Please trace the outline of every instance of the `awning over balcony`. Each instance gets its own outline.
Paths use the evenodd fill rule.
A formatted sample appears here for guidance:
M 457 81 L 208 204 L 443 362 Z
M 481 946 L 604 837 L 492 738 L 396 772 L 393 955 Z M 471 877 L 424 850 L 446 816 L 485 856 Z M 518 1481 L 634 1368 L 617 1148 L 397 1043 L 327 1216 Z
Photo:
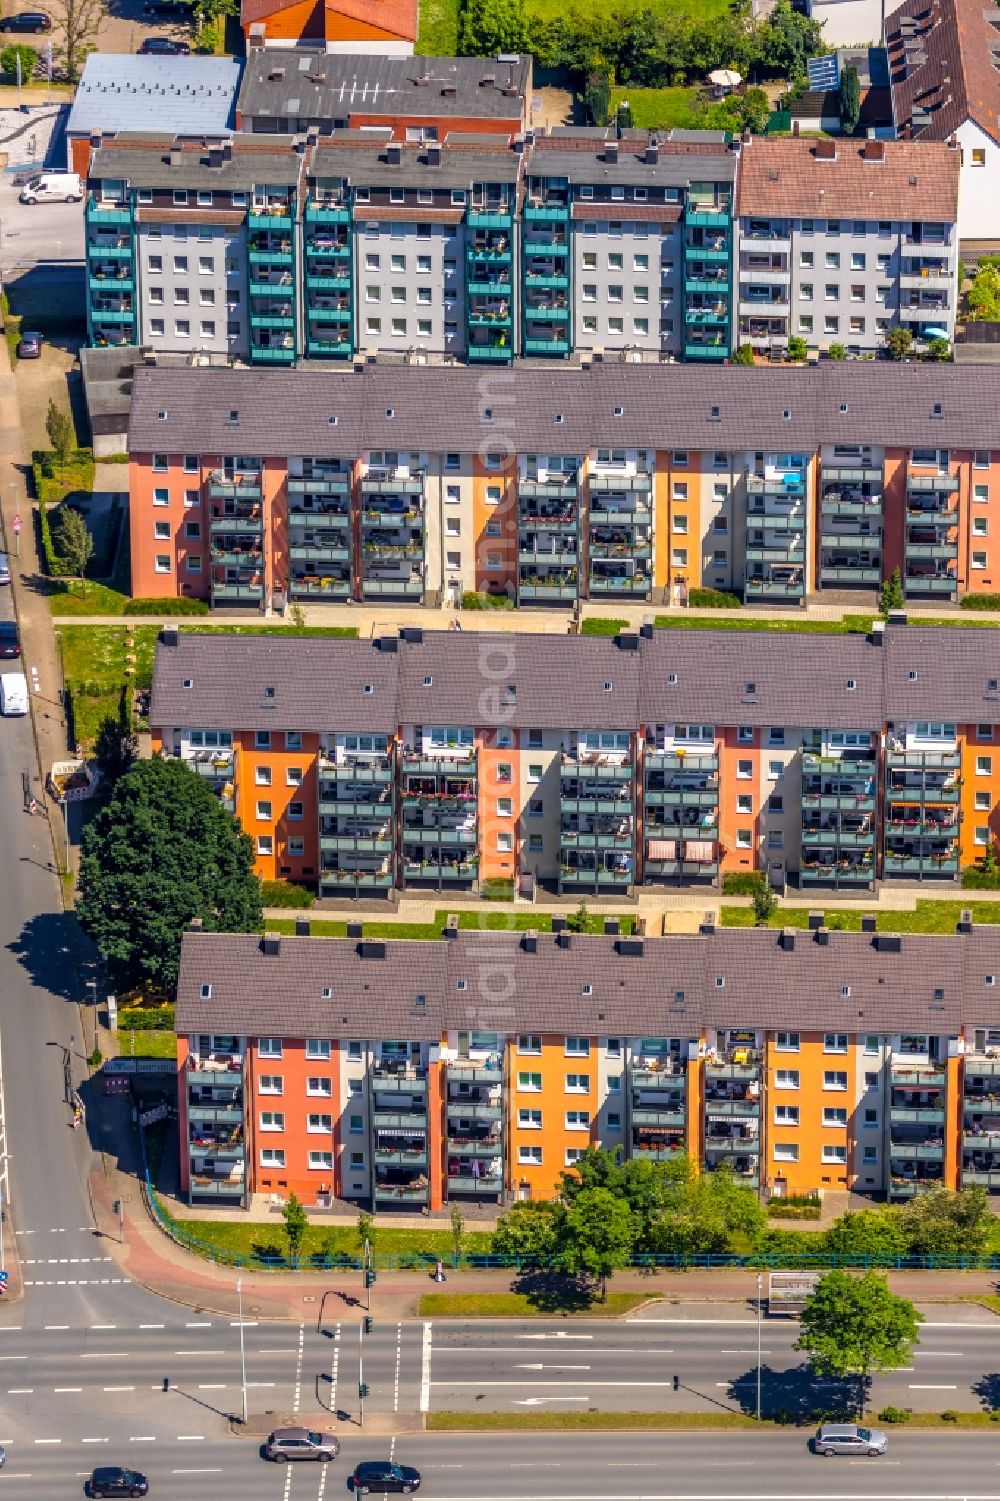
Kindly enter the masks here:
M 656 860 L 677 858 L 677 840 L 650 840 L 648 847 L 648 858 Z
M 714 841 L 687 841 L 685 848 L 685 856 L 687 860 L 697 863 L 711 863 L 714 859 Z

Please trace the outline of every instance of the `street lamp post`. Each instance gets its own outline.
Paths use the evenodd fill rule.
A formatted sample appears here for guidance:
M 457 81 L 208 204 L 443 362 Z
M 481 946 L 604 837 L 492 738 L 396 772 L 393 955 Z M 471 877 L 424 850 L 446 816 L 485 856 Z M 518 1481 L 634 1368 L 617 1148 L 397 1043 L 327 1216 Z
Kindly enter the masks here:
M 66 698 L 63 644 L 63 639 L 61 631 L 55 629 L 54 636 L 56 641 L 58 653 L 60 676 L 60 704 L 62 712 L 62 724 L 66 725 Z
M 762 1275 L 759 1271 L 756 1278 L 757 1286 L 757 1360 L 756 1383 L 756 1420 L 760 1423 L 762 1414 L 761 1410 L 762 1348 L 762 1296 L 763 1280 Z
M 242 1421 L 245 1426 L 248 1421 L 245 1347 L 245 1337 L 243 1319 L 242 1296 L 242 1279 L 238 1278 L 236 1284 L 238 1296 L 238 1310 L 240 1337 L 242 1412 Z

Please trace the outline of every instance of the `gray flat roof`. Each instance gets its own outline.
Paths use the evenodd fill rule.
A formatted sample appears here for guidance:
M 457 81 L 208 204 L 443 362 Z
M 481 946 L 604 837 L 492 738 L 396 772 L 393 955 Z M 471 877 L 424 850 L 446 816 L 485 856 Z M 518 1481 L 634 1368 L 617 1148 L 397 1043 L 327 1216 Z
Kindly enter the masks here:
M 233 108 L 241 72 L 240 60 L 228 57 L 190 56 L 152 56 L 94 52 L 87 57 L 67 123 L 67 133 L 71 138 L 99 130 L 108 135 L 123 131 L 151 130 L 176 135 L 227 134 L 233 126 Z
M 359 53 L 339 54 L 270 47 L 252 50 L 247 60 L 237 107 L 244 118 L 330 120 L 355 112 L 368 115 L 416 113 L 427 116 L 520 118 L 531 75 L 531 59 L 527 56 L 501 61 L 495 58 L 395 57 Z M 503 92 L 509 81 L 516 90 L 513 96 Z
M 216 189 L 223 191 L 248 191 L 258 185 L 295 185 L 298 180 L 302 159 L 291 149 L 290 140 L 281 151 L 279 138 L 267 138 L 268 146 L 263 149 L 258 145 L 246 150 L 234 147 L 231 159 L 211 168 L 207 149 L 184 147 L 181 164 L 172 167 L 169 143 L 142 145 L 122 145 L 116 142 L 102 147 L 94 153 L 89 172 L 90 179 L 127 180 L 134 186 L 155 188 Z
M 311 156 L 308 176 L 315 179 L 344 179 L 352 183 L 375 187 L 388 187 L 416 183 L 444 188 L 469 189 L 473 183 L 517 182 L 521 158 L 511 149 L 489 151 L 453 150 L 443 146 L 438 165 L 430 165 L 425 147 L 401 147 L 399 163 L 390 163 L 384 143 L 368 140 L 364 146 L 356 144 L 358 132 L 343 133 L 351 142 L 339 140 L 340 132 L 330 137 L 324 137 Z

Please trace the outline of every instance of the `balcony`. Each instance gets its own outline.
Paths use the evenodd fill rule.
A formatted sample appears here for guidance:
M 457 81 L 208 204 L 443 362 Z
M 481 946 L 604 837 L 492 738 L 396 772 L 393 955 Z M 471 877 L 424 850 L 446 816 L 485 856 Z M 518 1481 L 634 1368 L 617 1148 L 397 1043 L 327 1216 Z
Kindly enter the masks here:
M 391 868 L 386 864 L 377 869 L 342 869 L 322 868 L 319 879 L 319 894 L 324 897 L 341 898 L 370 892 L 375 895 L 385 895 L 393 888 L 394 880 Z
M 525 273 L 524 280 L 525 289 L 554 290 L 567 290 L 569 285 L 568 275 L 533 271 L 529 270 Z
M 304 214 L 306 224 L 333 225 L 348 225 L 351 217 L 349 208 L 343 204 L 327 203 L 310 199 L 306 202 Z
M 495 1062 L 475 1062 L 464 1058 L 447 1062 L 447 1083 L 471 1083 L 487 1085 L 498 1085 L 503 1081 L 502 1065 L 498 1058 Z
M 419 860 L 404 858 L 403 865 L 403 877 L 406 882 L 427 882 L 437 885 L 440 890 L 445 883 L 467 884 L 478 879 L 478 859 L 447 861 L 442 857 L 434 860 L 427 858 Z
M 85 212 L 88 224 L 98 228 L 109 226 L 132 226 L 132 212 L 129 204 L 99 202 L 92 193 L 88 198 Z
M 800 572 L 787 577 L 773 577 L 769 578 L 749 577 L 744 582 L 744 598 L 748 603 L 756 600 L 799 599 L 804 596 L 804 577 Z
M 492 1101 L 482 1101 L 476 1102 L 456 1096 L 450 1096 L 446 1102 L 446 1116 L 449 1121 L 466 1121 L 482 1123 L 499 1123 L 503 1116 L 503 1109 L 498 1090 L 496 1099 Z
M 423 1182 L 409 1181 L 396 1183 L 391 1181 L 376 1181 L 374 1187 L 374 1200 L 378 1206 L 403 1208 L 412 1204 L 427 1204 L 429 1200 L 429 1185 L 425 1177 Z
M 535 337 L 524 337 L 522 347 L 524 355 L 559 356 L 569 355 L 571 345 L 567 336 L 555 335 L 547 338 Z
M 292 210 L 288 203 L 274 205 L 262 210 L 251 210 L 247 216 L 247 230 L 286 235 L 290 234 L 292 225 Z
M 466 219 L 467 226 L 471 229 L 505 231 L 509 233 L 512 227 L 513 219 L 512 209 L 504 204 L 494 206 L 482 207 L 471 207 L 467 210 Z
M 503 1192 L 503 1175 L 449 1173 L 446 1181 L 448 1194 L 463 1193 L 499 1198 Z
M 198 1124 L 215 1125 L 242 1126 L 244 1119 L 244 1112 L 241 1106 L 202 1104 L 190 1103 L 187 1111 L 189 1126 L 194 1126 Z
M 561 259 L 567 257 L 569 252 L 569 245 L 565 240 L 538 238 L 530 238 L 526 236 L 522 246 L 525 258 L 550 259 Z
M 559 892 L 585 890 L 599 894 L 603 891 L 625 891 L 634 882 L 634 866 L 631 857 L 623 856 L 619 864 L 560 863 Z
M 416 1147 L 402 1147 L 398 1148 L 381 1145 L 377 1140 L 372 1153 L 376 1167 L 388 1166 L 415 1169 L 426 1169 L 428 1161 L 426 1143 Z
M 919 1090 L 942 1089 L 946 1087 L 947 1077 L 945 1068 L 917 1061 L 910 1062 L 898 1054 L 893 1057 L 890 1066 L 890 1074 L 891 1084 L 894 1089 L 912 1089 Z

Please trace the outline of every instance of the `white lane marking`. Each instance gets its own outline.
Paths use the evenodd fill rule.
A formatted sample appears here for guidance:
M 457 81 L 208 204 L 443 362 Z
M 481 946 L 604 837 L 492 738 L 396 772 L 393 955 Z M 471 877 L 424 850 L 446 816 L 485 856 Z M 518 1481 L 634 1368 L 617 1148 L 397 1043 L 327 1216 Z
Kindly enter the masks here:
M 259 1321 L 255 1320 L 244 1320 L 241 1325 L 245 1328 L 258 1327 Z M 240 1320 L 230 1321 L 230 1327 L 236 1328 L 240 1328 Z M 185 1327 L 193 1327 L 195 1326 L 189 1325 Z
M 720 1354 L 739 1355 L 751 1355 L 756 1356 L 758 1352 L 752 1349 L 736 1349 L 728 1350 L 724 1349 L 719 1352 Z M 763 1355 L 769 1355 L 773 1353 L 771 1350 L 763 1349 L 759 1353 Z
M 155 1441 L 155 1436 L 130 1436 L 129 1442 L 151 1442 Z
M 15 1355 L 8 1355 L 0 1356 L 0 1361 L 15 1360 L 22 1360 L 28 1358 L 26 1354 L 19 1354 Z
M 957 1352 L 941 1351 L 930 1349 L 923 1349 L 917 1348 L 914 1353 L 918 1357 L 941 1358 L 966 1358 L 965 1352 Z
M 109 1438 L 95 1437 L 85 1437 L 81 1439 L 81 1443 L 86 1444 L 102 1444 L 111 1442 Z
M 591 1370 L 591 1364 L 570 1364 L 558 1362 L 545 1365 L 541 1363 L 529 1364 L 521 1364 L 514 1367 L 516 1369 L 533 1370 L 556 1369 L 566 1369 L 571 1370 L 576 1369 Z
M 82 1352 L 79 1357 L 82 1359 L 94 1358 L 111 1359 L 125 1359 L 129 1358 L 130 1352 L 110 1352 L 101 1351 L 97 1352 Z
M 399 1408 L 399 1394 L 402 1336 L 402 1324 L 400 1321 L 397 1325 L 397 1339 L 394 1378 L 394 1396 L 393 1411 L 397 1412 Z
M 179 1468 L 173 1469 L 171 1473 L 177 1475 L 207 1473 L 222 1473 L 222 1467 L 200 1467 L 198 1468 Z
M 447 1388 L 468 1387 L 505 1387 L 514 1386 L 523 1387 L 526 1383 L 522 1380 L 472 1381 L 437 1380 L 430 1382 L 430 1386 Z M 673 1389 L 673 1381 L 607 1381 L 602 1380 L 600 1384 L 602 1388 L 666 1388 Z M 530 1382 L 530 1386 L 570 1386 L 591 1385 L 593 1382 L 543 1380 Z M 725 1386 L 739 1384 L 734 1382 L 716 1383 Z
M 531 1333 L 517 1336 L 522 1339 L 539 1340 L 555 1339 L 564 1340 L 568 1339 L 581 1340 L 593 1340 L 594 1336 L 591 1334 L 572 1334 L 565 1331 L 560 1331 L 552 1333 Z
M 248 1381 L 246 1384 L 248 1388 L 252 1387 L 271 1388 L 275 1387 L 276 1383 L 272 1381 Z
M 211 1350 L 185 1349 L 187 1350 L 177 1350 L 172 1353 L 176 1356 L 213 1355 L 222 1355 L 226 1353 L 223 1349 Z
M 199 1384 L 198 1389 L 205 1390 L 226 1390 L 226 1383 L 219 1383 L 211 1384 L 204 1383 Z
M 185 1323 L 185 1328 L 207 1328 L 212 1326 L 210 1321 L 189 1321 Z
M 70 1326 L 67 1324 L 58 1324 L 56 1325 L 48 1325 L 44 1326 L 45 1330 L 52 1331 L 63 1331 L 68 1330 Z
M 7 1395 L 20 1394 L 33 1394 L 33 1388 L 19 1388 L 17 1389 L 8 1389 Z
M 79 1393 L 83 1391 L 82 1387 L 64 1387 L 62 1388 L 53 1388 L 54 1394 Z
M 61 1444 L 62 1440 L 58 1438 L 36 1438 L 32 1441 L 37 1445 L 56 1445 Z
M 429 1411 L 431 1382 L 432 1328 L 430 1321 L 423 1323 L 422 1350 L 421 1381 L 419 1403 L 419 1411 L 424 1412 Z
M 293 1413 L 298 1414 L 300 1410 L 301 1400 L 301 1382 L 304 1351 L 304 1324 L 300 1325 L 294 1386 L 293 1403 Z
M 197 1435 L 177 1435 L 177 1442 L 190 1441 L 204 1441 L 204 1435 L 199 1434 Z
M 118 1326 L 115 1324 L 95 1324 L 90 1326 L 92 1330 L 115 1330 Z M 161 1325 L 159 1326 L 152 1326 L 155 1327 L 164 1327 Z M 140 1328 L 147 1326 L 140 1325 Z
M 139 1330 L 160 1329 L 164 1329 L 165 1325 L 162 1323 L 140 1323 Z M 116 1326 L 111 1325 L 107 1326 L 93 1326 L 96 1327 L 104 1327 L 113 1328 Z
M 134 1391 L 136 1387 L 132 1386 L 108 1386 L 103 1388 L 103 1392 L 117 1392 Z
M 957 1385 L 938 1385 L 916 1384 L 911 1383 L 907 1386 L 912 1390 L 957 1390 Z

